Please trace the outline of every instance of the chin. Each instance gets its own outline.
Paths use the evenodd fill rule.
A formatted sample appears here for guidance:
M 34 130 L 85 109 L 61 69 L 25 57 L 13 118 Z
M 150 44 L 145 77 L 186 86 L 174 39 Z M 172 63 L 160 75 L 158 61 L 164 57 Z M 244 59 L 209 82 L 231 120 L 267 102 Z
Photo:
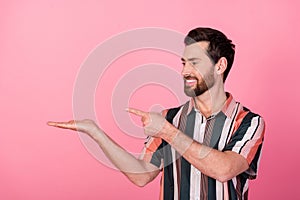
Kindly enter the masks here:
M 192 97 L 196 97 L 201 95 L 207 91 L 209 90 L 206 88 L 201 88 L 203 89 L 196 87 L 198 88 L 192 89 L 194 88 L 185 88 L 184 91 L 187 96 Z
M 185 96 L 192 97 L 196 97 L 197 96 L 194 90 L 186 89 L 185 88 L 184 93 L 187 95 Z

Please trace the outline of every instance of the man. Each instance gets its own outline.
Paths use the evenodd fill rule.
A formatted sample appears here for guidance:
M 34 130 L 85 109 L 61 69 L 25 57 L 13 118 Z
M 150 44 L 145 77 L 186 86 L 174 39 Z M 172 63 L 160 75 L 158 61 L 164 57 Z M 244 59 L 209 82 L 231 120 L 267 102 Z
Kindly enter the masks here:
M 232 95 L 224 91 L 224 83 L 233 64 L 235 49 L 231 41 L 220 31 L 209 28 L 197 28 L 189 32 L 185 40 L 185 49 L 181 60 L 183 65 L 182 73 L 186 95 L 192 98 L 187 103 L 177 108 L 166 110 L 161 114 L 155 113 L 150 113 L 131 108 L 126 111 L 141 117 L 144 127 L 145 134 L 149 136 L 140 159 L 137 159 L 119 146 L 91 120 L 87 120 L 63 122 L 47 122 L 51 126 L 81 131 L 86 133 L 96 141 L 113 164 L 118 168 L 136 185 L 143 186 L 150 182 L 162 171 L 162 175 L 160 199 L 168 200 L 175 199 L 185 200 L 190 199 L 248 199 L 248 180 L 256 177 L 264 135 L 264 121 L 260 116 L 251 112 L 233 99 Z

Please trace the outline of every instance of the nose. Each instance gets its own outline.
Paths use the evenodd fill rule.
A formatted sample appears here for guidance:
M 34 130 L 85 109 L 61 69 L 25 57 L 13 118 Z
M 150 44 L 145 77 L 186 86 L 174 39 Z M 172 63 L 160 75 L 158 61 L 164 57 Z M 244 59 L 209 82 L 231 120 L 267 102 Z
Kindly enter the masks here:
M 189 62 L 185 62 L 182 69 L 181 74 L 183 77 L 190 75 L 192 71 L 192 67 L 190 63 Z

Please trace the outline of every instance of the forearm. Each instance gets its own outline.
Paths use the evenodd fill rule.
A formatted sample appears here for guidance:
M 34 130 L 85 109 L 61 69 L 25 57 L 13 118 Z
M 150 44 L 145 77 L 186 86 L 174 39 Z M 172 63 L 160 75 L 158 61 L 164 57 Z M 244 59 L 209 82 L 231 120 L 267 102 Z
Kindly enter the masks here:
M 211 148 L 201 144 L 189 137 L 170 124 L 165 127 L 164 132 L 160 137 L 166 141 L 184 157 L 188 161 L 195 167 L 203 173 L 222 182 L 226 181 L 246 170 L 248 168 L 248 164 L 244 158 L 238 154 L 230 151 L 226 152 L 222 152 Z
M 128 152 L 115 142 L 105 133 L 98 128 L 92 138 L 96 141 L 107 157 L 112 163 L 134 183 L 137 185 L 142 186 L 154 179 L 159 172 L 158 168 L 150 164 L 138 159 Z
M 157 137 L 161 138 L 167 142 L 188 161 L 197 168 L 203 173 L 222 182 L 232 178 L 233 177 L 248 169 L 248 164 L 245 158 L 240 155 L 236 153 L 231 151 L 225 152 L 221 152 L 217 150 L 212 149 L 201 144 L 193 140 L 176 128 L 170 123 L 161 115 L 157 113 L 147 113 L 139 110 L 133 109 L 129 109 L 128 111 L 142 117 L 142 120 L 144 127 L 145 134 L 150 136 Z

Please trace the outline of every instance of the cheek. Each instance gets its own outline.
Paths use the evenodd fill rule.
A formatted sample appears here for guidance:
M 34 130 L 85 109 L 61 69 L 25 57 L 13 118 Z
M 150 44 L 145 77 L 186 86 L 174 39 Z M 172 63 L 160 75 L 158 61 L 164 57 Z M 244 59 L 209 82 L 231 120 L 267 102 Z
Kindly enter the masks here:
M 202 66 L 198 66 L 196 67 L 195 68 L 194 73 L 198 78 L 201 77 L 201 80 L 204 76 L 205 78 L 205 75 L 209 73 L 210 70 L 209 69 Z
M 214 80 L 215 80 L 217 74 L 215 72 L 213 68 L 206 68 L 204 71 L 203 67 L 201 71 L 199 70 L 198 69 L 196 77 L 200 83 L 203 82 L 210 82 Z

